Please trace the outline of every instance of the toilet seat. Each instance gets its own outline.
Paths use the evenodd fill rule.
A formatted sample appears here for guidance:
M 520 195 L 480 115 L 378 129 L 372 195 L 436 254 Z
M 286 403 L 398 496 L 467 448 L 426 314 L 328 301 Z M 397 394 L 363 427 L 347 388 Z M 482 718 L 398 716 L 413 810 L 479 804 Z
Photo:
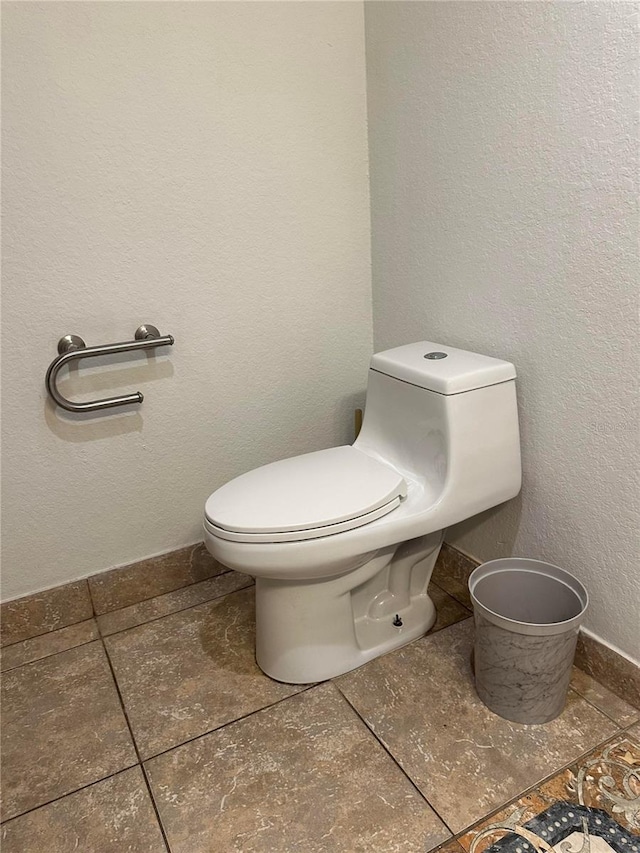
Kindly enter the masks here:
M 407 494 L 407 483 L 398 471 L 351 446 L 342 446 L 287 459 L 266 465 L 240 476 L 223 486 L 211 495 L 205 506 L 205 527 L 216 536 L 233 541 L 256 542 L 299 541 L 327 536 L 364 525 L 391 512 Z

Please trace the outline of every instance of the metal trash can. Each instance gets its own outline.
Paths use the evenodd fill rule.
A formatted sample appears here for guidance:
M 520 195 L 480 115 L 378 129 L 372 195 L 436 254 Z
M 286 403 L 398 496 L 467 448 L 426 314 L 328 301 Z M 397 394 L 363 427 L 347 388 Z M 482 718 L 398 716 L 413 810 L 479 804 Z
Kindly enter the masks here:
M 566 701 L 580 624 L 588 605 L 588 593 L 580 581 L 563 569 L 541 561 L 522 558 L 509 558 L 490 561 L 477 567 L 468 580 L 474 611 L 475 627 L 474 664 L 476 689 L 480 698 L 493 712 L 511 721 L 530 724 L 539 724 L 551 721 L 561 713 Z

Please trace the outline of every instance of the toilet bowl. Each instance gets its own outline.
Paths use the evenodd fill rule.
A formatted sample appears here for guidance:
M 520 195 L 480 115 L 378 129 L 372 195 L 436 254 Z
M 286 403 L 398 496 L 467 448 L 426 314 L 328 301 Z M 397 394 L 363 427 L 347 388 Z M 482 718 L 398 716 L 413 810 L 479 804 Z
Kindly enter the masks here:
M 206 502 L 204 523 L 206 547 L 221 564 L 256 577 L 256 659 L 262 670 L 273 679 L 291 683 L 310 683 L 339 675 L 424 634 L 435 622 L 435 607 L 426 592 L 446 527 L 514 497 L 521 487 L 520 445 L 515 387 L 515 367 L 508 362 L 429 342 L 418 342 L 373 355 L 369 369 L 365 415 L 361 431 L 353 446 L 336 447 L 275 462 L 241 475 L 215 491 Z

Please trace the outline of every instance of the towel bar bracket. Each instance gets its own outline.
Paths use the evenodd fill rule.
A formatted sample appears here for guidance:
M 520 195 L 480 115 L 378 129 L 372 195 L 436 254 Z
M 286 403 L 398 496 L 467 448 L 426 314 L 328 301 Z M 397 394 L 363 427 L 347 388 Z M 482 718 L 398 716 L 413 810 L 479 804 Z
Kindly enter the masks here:
M 80 349 L 84 349 L 86 345 L 83 339 L 77 335 L 69 334 L 61 338 L 58 343 L 57 348 L 58 352 L 60 355 L 79 350 Z

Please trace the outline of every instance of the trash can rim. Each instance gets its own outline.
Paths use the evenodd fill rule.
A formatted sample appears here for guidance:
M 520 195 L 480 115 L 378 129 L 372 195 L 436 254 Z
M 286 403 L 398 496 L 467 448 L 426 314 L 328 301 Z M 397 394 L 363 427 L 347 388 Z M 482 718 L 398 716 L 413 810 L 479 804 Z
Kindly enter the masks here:
M 548 562 L 531 558 L 513 557 L 492 560 L 481 564 L 474 569 L 469 578 L 468 585 L 473 605 L 498 620 L 515 626 L 519 625 L 541 630 L 552 628 L 572 625 L 581 620 L 589 605 L 589 596 L 587 590 L 580 580 L 565 569 Z M 474 588 L 480 580 L 493 574 L 498 574 L 507 571 L 525 572 L 530 571 L 538 574 L 542 574 L 565 585 L 574 592 L 581 605 L 579 613 L 565 620 L 554 622 L 546 622 L 540 623 L 514 619 L 503 615 L 493 610 L 475 597 Z M 554 571 L 551 572 L 541 571 L 542 566 Z M 518 563 L 527 565 L 517 565 Z

